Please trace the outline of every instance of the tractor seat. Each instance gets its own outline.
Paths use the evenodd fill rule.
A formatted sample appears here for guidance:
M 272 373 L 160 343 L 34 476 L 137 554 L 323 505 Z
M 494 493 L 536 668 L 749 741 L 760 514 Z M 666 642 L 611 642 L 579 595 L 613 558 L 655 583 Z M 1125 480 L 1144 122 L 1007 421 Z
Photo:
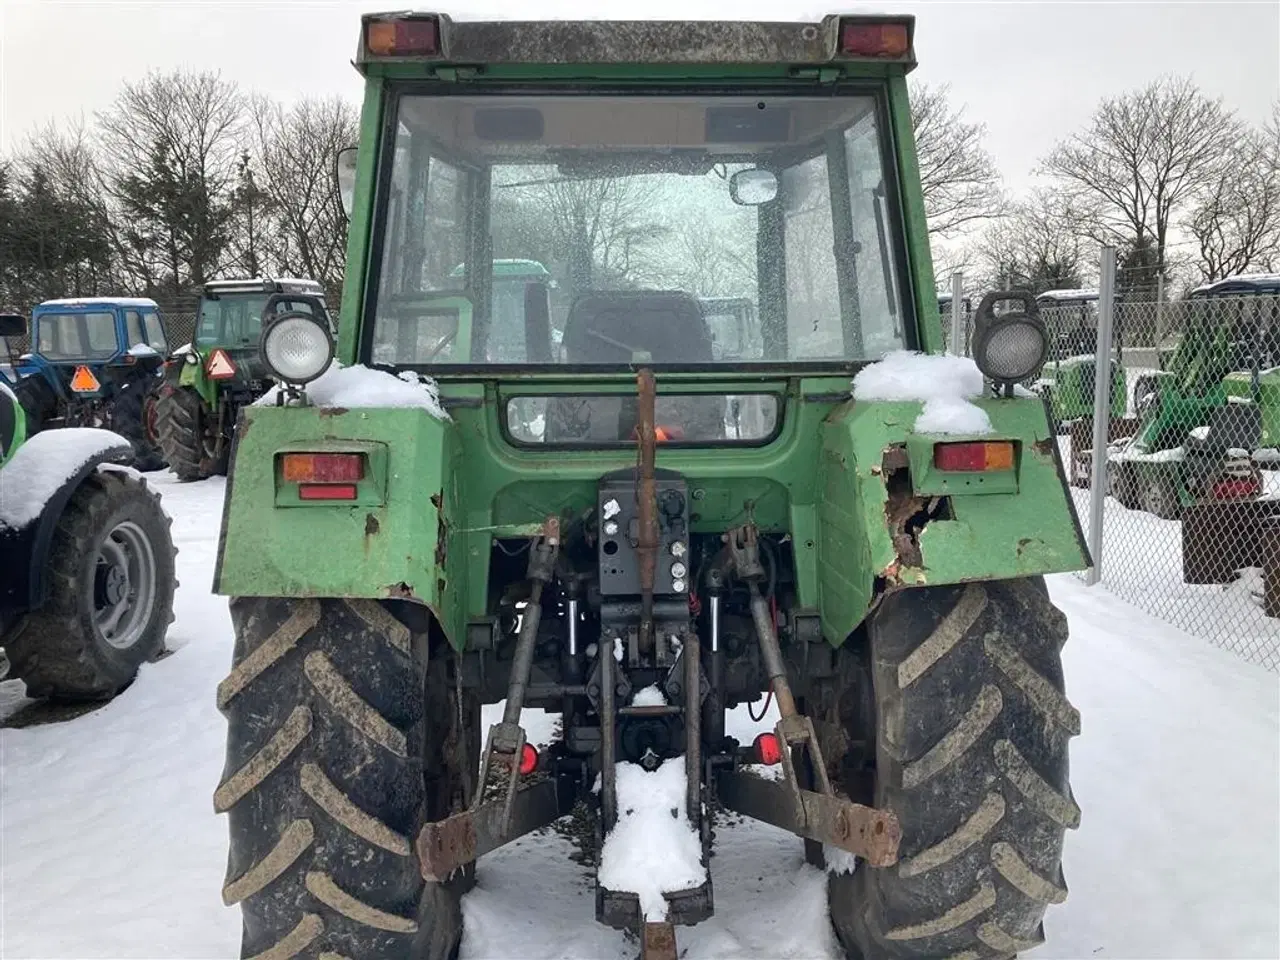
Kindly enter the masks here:
M 572 364 L 630 364 L 638 361 L 639 355 L 649 354 L 643 362 L 664 363 L 695 363 L 712 361 L 712 339 L 700 305 L 694 297 L 679 291 L 613 291 L 585 293 L 573 302 L 566 321 L 563 340 L 566 362 Z
M 1214 409 L 1207 419 L 1206 426 L 1193 431 L 1186 440 L 1186 453 L 1210 456 L 1222 456 L 1234 448 L 1251 452 L 1258 448 L 1262 433 L 1262 408 L 1256 403 L 1229 403 Z

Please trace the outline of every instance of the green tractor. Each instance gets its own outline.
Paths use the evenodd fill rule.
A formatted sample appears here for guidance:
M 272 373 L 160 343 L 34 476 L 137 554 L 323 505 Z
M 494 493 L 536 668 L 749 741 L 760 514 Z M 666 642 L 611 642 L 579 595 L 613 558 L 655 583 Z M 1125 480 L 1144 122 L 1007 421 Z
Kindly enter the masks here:
M 713 914 L 712 846 L 736 841 L 725 811 L 782 827 L 826 873 L 833 933 L 849 958 L 1005 957 L 1041 941 L 1044 910 L 1066 896 L 1060 852 L 1080 816 L 1068 783 L 1068 744 L 1080 721 L 1062 686 L 1066 619 L 1050 602 L 1042 575 L 1088 564 L 1045 404 L 1012 389 L 1041 366 L 1049 345 L 1030 298 L 999 314 L 990 294 L 976 311 L 973 361 L 941 355 L 942 341 L 905 80 L 914 63 L 912 17 L 833 16 L 816 23 L 664 22 L 457 22 L 439 14 L 365 15 L 355 62 L 366 83 L 359 145 L 337 159 L 350 225 L 339 342 L 314 314 L 284 313 L 263 331 L 261 354 L 280 386 L 272 400 L 244 408 L 235 434 L 214 588 L 230 598 L 235 655 L 216 698 L 229 723 L 225 770 L 214 799 L 231 832 L 224 901 L 242 910 L 242 957 L 453 958 L 463 945 L 462 897 L 474 883 L 476 859 L 564 816 L 596 865 L 595 918 L 637 934 L 644 958 L 676 958 L 676 930 Z M 761 324 L 759 354 L 719 359 L 692 265 L 748 289 Z M 563 282 L 552 317 L 539 290 L 522 300 L 523 355 L 498 350 L 502 256 L 539 262 Z M 780 720 L 748 744 L 729 735 L 726 711 L 770 696 Z M 521 719 L 526 706 L 560 714 L 555 742 L 531 744 Z M 673 241 L 692 215 L 710 226 L 698 259 Z M 730 399 L 749 398 L 767 415 L 730 430 Z M 502 719 L 484 730 L 480 706 L 501 703 Z M 532 407 L 543 429 L 521 430 Z
M 1050 331 L 1049 359 L 1037 383 L 1038 389 L 1049 399 L 1054 419 L 1063 433 L 1075 421 L 1093 415 L 1097 369 L 1097 289 L 1047 291 L 1036 298 L 1046 325 Z M 1118 328 L 1114 337 L 1115 347 L 1111 363 L 1111 404 L 1116 416 L 1123 416 L 1127 405 L 1128 380 L 1123 362 L 1121 339 Z
M 1108 468 L 1110 493 L 1127 508 L 1145 510 L 1163 519 L 1178 520 L 1186 507 L 1196 503 L 1256 499 L 1264 494 L 1262 470 L 1276 467 L 1276 446 L 1280 441 L 1280 277 L 1263 275 L 1228 278 L 1196 289 L 1189 297 L 1189 321 L 1172 355 L 1161 371 L 1141 377 L 1135 385 L 1135 407 L 1141 422 L 1137 434 L 1111 448 Z
M 0 380 L 0 592 L 0 679 L 25 681 L 27 696 L 65 701 L 108 700 L 133 681 L 141 664 L 162 655 L 176 585 L 170 524 L 157 495 L 129 465 L 137 453 L 125 437 L 101 428 L 71 427 L 28 435 L 26 413 L 15 392 Z M 26 327 L 23 316 L 0 314 L 0 336 L 20 336 Z
M 314 280 L 259 278 L 245 280 L 216 280 L 205 283 L 198 302 L 195 340 L 174 350 L 165 368 L 165 378 L 156 406 L 156 431 L 166 462 L 180 480 L 189 481 L 225 474 L 237 414 L 241 407 L 258 399 L 272 384 L 257 350 L 263 325 L 278 313 L 313 312 L 324 324 L 330 324 L 322 288 Z

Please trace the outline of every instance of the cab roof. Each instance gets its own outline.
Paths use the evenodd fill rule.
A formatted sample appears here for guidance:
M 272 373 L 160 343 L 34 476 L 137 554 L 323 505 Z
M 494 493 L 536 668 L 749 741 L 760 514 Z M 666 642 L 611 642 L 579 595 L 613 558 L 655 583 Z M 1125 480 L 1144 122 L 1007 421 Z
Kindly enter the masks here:
M 1191 293 L 1190 297 L 1201 297 L 1221 295 L 1227 295 L 1231 293 L 1280 293 L 1280 274 L 1270 274 L 1258 273 L 1236 275 L 1196 287 Z
M 323 289 L 317 281 L 311 279 L 283 277 L 279 278 L 257 277 L 258 278 L 234 279 L 227 278 L 211 280 L 204 284 L 202 292 L 207 295 L 217 295 L 233 293 L 292 293 L 319 296 L 323 296 Z
M 157 303 L 149 298 L 107 297 L 85 297 L 83 298 L 67 298 L 47 300 L 39 304 L 35 309 L 39 311 L 52 308 L 67 308 L 71 309 L 82 308 L 89 309 L 94 307 L 131 308 L 159 309 Z
M 364 15 L 356 60 L 357 69 L 366 74 L 379 63 L 415 61 L 469 65 L 530 64 L 560 65 L 573 64 L 835 65 L 851 61 L 893 63 L 908 71 L 916 65 L 913 42 L 914 16 L 899 15 L 826 16 L 819 22 L 748 22 L 732 20 L 605 20 L 457 21 L 441 13 L 391 12 Z

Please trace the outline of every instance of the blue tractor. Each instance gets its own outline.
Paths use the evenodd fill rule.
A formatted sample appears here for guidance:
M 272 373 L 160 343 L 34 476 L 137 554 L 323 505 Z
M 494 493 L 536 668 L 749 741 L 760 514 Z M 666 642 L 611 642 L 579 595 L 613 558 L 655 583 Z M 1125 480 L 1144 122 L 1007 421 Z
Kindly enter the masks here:
M 9 374 L 0 373 L 24 407 L 29 434 L 55 427 L 102 427 L 125 437 L 133 447 L 133 467 L 145 471 L 161 469 L 165 464 L 157 443 L 155 406 L 168 346 L 157 305 L 153 300 L 137 298 L 79 298 L 45 301 L 33 309 L 31 324 L 31 350 L 21 355 L 10 349 Z

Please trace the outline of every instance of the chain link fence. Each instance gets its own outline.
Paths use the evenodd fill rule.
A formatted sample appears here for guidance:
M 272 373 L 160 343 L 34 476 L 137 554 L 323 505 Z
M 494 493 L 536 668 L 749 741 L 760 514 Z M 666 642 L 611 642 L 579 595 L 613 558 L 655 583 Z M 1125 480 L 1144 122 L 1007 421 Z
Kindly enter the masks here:
M 1280 295 L 1215 297 L 1166 302 L 1124 299 L 1114 305 L 1114 344 L 1106 357 L 1099 352 L 1097 297 L 1040 301 L 1050 343 L 1048 361 L 1033 388 L 1048 398 L 1081 529 L 1088 529 L 1092 497 L 1103 496 L 1100 583 L 1138 608 L 1274 671 L 1280 671 L 1280 394 Z M 1098 376 L 1111 377 L 1104 490 L 1092 490 L 1095 394 Z M 966 353 L 972 330 L 972 313 L 961 314 Z M 950 310 L 941 309 L 945 340 L 950 341 Z

